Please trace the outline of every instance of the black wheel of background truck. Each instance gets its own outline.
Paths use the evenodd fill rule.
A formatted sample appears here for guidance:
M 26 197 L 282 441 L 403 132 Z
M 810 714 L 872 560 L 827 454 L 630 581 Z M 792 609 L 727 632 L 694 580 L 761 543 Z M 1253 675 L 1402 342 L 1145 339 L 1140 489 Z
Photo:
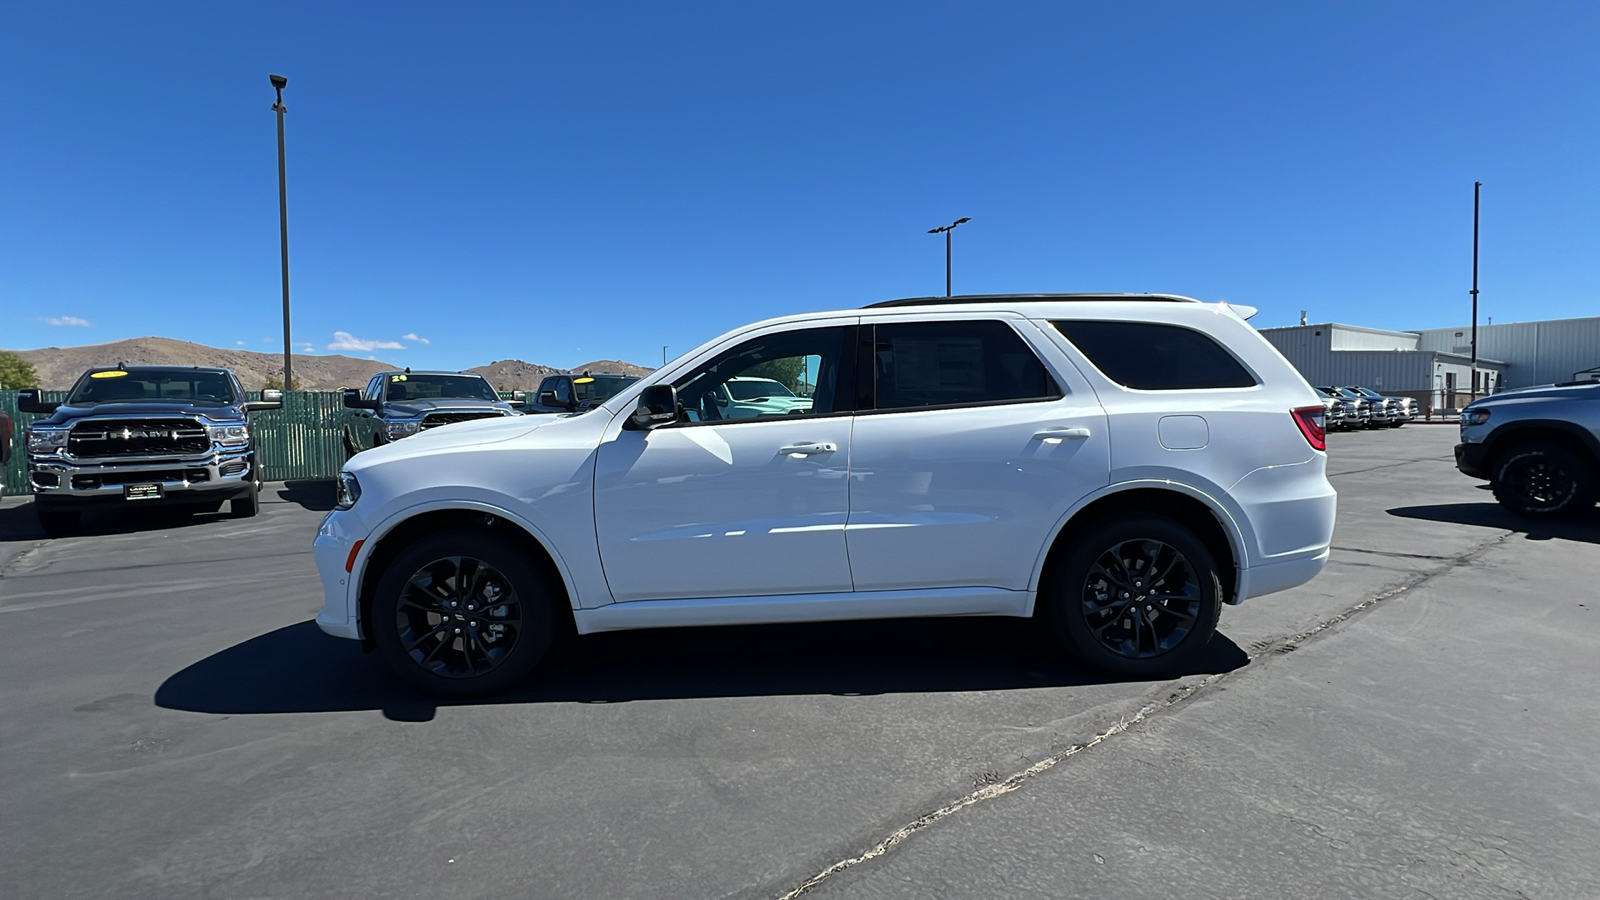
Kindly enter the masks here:
M 36 499 L 34 503 L 36 514 L 42 530 L 50 537 L 60 537 L 78 530 L 81 521 L 79 510 L 60 508 L 52 504 L 43 503 Z
M 1054 565 L 1039 599 L 1054 635 L 1095 668 L 1115 674 L 1148 677 L 1175 673 L 1196 662 L 1215 632 L 1222 602 L 1222 589 L 1216 563 L 1204 543 L 1183 526 L 1156 514 L 1130 512 L 1099 520 L 1078 533 L 1065 556 Z
M 249 460 L 251 480 L 248 492 L 229 501 L 229 517 L 234 518 L 247 518 L 256 516 L 259 512 L 262 483 L 253 455 Z
M 1593 506 L 1596 488 L 1593 465 L 1568 448 L 1558 444 L 1532 443 L 1505 452 L 1494 464 L 1490 486 L 1497 501 L 1507 509 L 1520 515 L 1543 518 L 1559 518 L 1574 515 Z
M 561 595 L 547 574 L 528 559 L 526 552 L 492 528 L 471 526 L 428 535 L 401 551 L 387 566 L 378 583 L 372 604 L 369 631 L 380 655 L 405 681 L 435 694 L 470 697 L 502 690 L 522 680 L 547 653 L 556 634 L 556 601 Z

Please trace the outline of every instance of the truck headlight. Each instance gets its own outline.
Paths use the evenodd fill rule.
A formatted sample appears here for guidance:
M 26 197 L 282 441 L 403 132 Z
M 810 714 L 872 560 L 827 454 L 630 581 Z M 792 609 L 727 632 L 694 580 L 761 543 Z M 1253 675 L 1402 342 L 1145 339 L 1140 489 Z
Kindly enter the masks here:
M 1462 412 L 1461 423 L 1465 426 L 1472 426 L 1481 425 L 1487 422 L 1490 417 L 1490 411 L 1486 409 L 1469 409 Z
M 29 452 L 54 453 L 67 445 L 68 429 L 40 428 L 36 427 L 28 429 L 27 436 L 27 445 Z
M 208 426 L 208 432 L 213 443 L 225 446 L 246 446 L 250 440 L 249 425 L 223 425 L 221 426 Z
M 348 510 L 358 501 L 361 494 L 361 489 L 358 481 L 354 475 L 348 472 L 341 472 L 338 479 L 336 491 L 336 508 L 343 510 Z
M 416 434 L 419 429 L 419 423 L 415 421 L 394 421 L 385 423 L 385 434 L 390 439 L 397 439 Z

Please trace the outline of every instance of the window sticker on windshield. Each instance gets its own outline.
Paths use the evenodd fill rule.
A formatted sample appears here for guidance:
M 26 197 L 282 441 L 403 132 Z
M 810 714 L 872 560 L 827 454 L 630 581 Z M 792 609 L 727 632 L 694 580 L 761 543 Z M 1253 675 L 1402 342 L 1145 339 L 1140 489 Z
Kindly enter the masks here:
M 581 377 L 573 379 L 573 384 L 584 384 L 593 382 L 595 379 L 592 377 Z
M 122 370 L 113 370 L 91 373 L 90 377 L 96 379 L 125 377 L 128 373 Z
M 392 383 L 406 382 L 408 375 L 402 374 L 391 375 L 390 379 Z

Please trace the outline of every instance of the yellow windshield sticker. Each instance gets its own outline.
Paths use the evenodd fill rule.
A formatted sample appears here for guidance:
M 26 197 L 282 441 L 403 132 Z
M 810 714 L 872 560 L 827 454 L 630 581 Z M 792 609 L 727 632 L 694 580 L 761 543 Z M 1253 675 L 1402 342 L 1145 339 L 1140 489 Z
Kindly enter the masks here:
M 590 383 L 596 380 L 592 377 L 581 377 L 573 379 L 573 384 L 581 384 Z
M 407 379 L 407 375 L 403 374 L 397 374 L 391 376 L 391 383 L 405 382 Z
M 128 373 L 122 370 L 111 370 L 91 373 L 90 377 L 96 379 L 125 377 Z

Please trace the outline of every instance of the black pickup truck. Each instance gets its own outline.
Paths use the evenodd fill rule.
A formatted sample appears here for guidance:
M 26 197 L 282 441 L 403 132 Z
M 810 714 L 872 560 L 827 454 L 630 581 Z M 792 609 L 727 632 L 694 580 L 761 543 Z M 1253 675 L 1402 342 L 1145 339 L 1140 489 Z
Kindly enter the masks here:
M 263 401 L 247 401 L 236 376 L 228 369 L 166 366 L 121 366 L 91 369 L 80 376 L 64 402 L 43 402 L 37 389 L 19 392 L 19 410 L 48 415 L 27 427 L 25 443 L 29 483 L 39 521 L 49 535 L 73 530 L 82 511 L 93 506 L 159 504 L 230 504 L 230 513 L 237 517 L 254 516 L 258 511 L 261 476 L 247 412 L 281 408 L 281 392 L 263 391 Z
M 620 374 L 584 372 L 580 374 L 560 374 L 548 376 L 542 380 L 533 400 L 528 403 L 524 411 L 529 414 L 542 413 L 577 412 L 593 408 L 614 396 L 629 385 L 639 380 L 638 376 Z
M 342 402 L 346 410 L 343 439 L 347 456 L 440 426 L 476 419 L 518 415 L 524 405 L 521 401 L 502 401 L 487 380 L 478 374 L 440 371 L 413 371 L 409 368 L 402 371 L 384 371 L 373 375 L 364 389 L 345 388 Z

